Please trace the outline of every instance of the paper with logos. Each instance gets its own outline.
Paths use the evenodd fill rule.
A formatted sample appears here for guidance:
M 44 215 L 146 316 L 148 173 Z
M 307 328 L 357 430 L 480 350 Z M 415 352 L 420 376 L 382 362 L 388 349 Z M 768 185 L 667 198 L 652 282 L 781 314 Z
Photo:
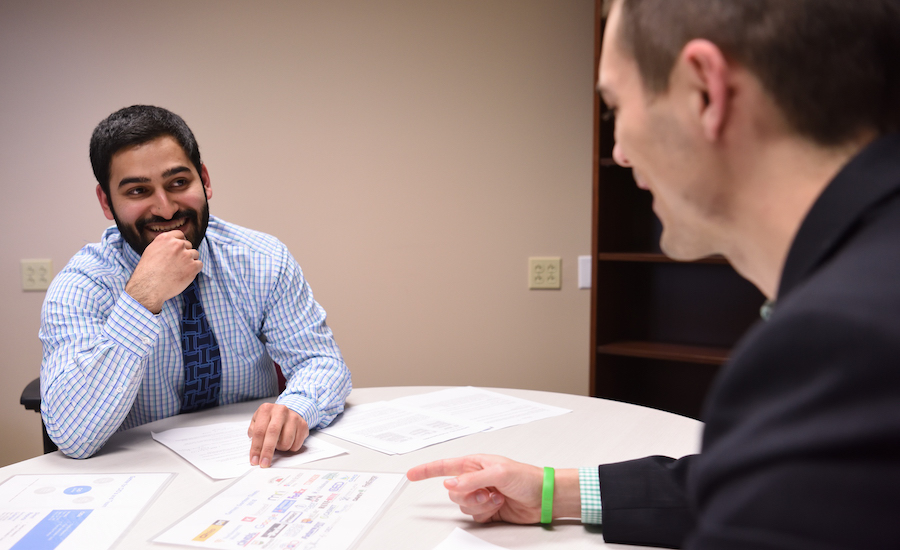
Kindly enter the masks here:
M 471 387 L 460 387 L 349 407 L 328 427 L 319 431 L 388 454 L 402 454 L 478 432 L 495 430 L 567 413 L 571 410 L 526 400 L 487 390 Z
M 225 479 L 238 477 L 244 474 L 252 468 L 249 462 L 250 440 L 247 435 L 248 422 L 240 421 L 181 428 L 175 428 L 161 432 L 151 432 L 154 439 L 174 451 L 213 479 Z M 272 462 L 272 467 L 290 467 L 322 459 L 345 454 L 346 450 L 311 435 L 304 441 L 302 448 L 294 453 L 276 450 Z
M 0 550 L 18 549 L 59 550 L 89 548 L 99 550 L 110 548 L 175 475 L 171 473 L 122 473 L 70 474 L 15 475 L 0 484 Z
M 252 470 L 155 538 L 154 542 L 215 549 L 233 549 L 251 547 L 274 548 L 294 548 L 308 550 L 342 550 L 351 548 L 385 509 L 406 482 L 405 474 L 269 468 Z

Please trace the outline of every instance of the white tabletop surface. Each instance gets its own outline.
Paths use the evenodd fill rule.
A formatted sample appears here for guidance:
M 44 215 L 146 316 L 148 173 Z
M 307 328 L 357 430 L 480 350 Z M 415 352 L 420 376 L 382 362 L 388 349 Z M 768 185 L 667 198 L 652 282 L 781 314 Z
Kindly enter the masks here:
M 698 451 L 702 424 L 695 420 L 652 409 L 602 399 L 540 391 L 487 388 L 497 392 L 574 410 L 568 414 L 492 432 L 476 434 L 401 455 L 388 455 L 322 434 L 318 436 L 348 450 L 348 454 L 307 464 L 305 468 L 405 473 L 410 467 L 433 460 L 475 453 L 501 454 L 522 462 L 558 468 L 589 466 L 652 455 L 681 456 Z M 58 451 L 0 468 L 0 482 L 15 474 L 146 472 L 174 472 L 178 475 L 117 544 L 117 549 L 167 548 L 148 541 L 233 481 L 213 481 L 172 451 L 152 439 L 150 433 L 172 428 L 249 419 L 261 401 L 232 405 L 169 418 L 115 434 L 98 454 L 87 460 L 68 459 Z M 397 498 L 356 547 L 361 550 L 433 549 L 457 526 L 495 545 L 511 549 L 529 549 L 564 546 L 568 548 L 639 548 L 633 546 L 605 545 L 600 529 L 586 527 L 576 520 L 555 521 L 550 527 L 474 523 L 451 503 L 439 479 L 408 483 Z M 350 406 L 437 390 L 441 387 L 355 388 L 346 403 Z

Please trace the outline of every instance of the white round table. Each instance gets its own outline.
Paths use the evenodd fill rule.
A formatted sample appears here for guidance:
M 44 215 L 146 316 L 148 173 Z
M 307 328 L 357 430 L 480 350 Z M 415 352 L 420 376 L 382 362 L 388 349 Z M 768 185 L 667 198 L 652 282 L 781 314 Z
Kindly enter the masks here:
M 644 407 L 595 398 L 539 391 L 487 388 L 497 392 L 573 410 L 568 414 L 491 432 L 478 433 L 402 455 L 388 455 L 322 434 L 317 435 L 347 450 L 347 454 L 310 463 L 303 468 L 405 473 L 410 467 L 433 460 L 476 453 L 498 454 L 535 465 L 562 468 L 596 465 L 652 455 L 681 456 L 698 451 L 702 424 L 695 420 Z M 74 460 L 56 452 L 0 468 L 0 481 L 16 474 L 150 472 L 174 472 L 178 474 L 116 545 L 120 549 L 163 548 L 149 540 L 233 481 L 213 481 L 175 453 L 152 439 L 150 433 L 172 428 L 249 419 L 262 400 L 226 406 L 168 418 L 115 434 L 98 454 L 87 460 Z M 578 548 L 638 548 L 633 546 L 605 545 L 599 528 L 586 527 L 576 520 L 555 521 L 550 527 L 474 523 L 451 502 L 439 479 L 407 484 L 393 503 L 359 542 L 358 550 L 433 549 L 457 526 L 487 541 L 509 549 L 555 547 Z M 355 388 L 347 400 L 349 406 L 438 390 L 442 387 Z

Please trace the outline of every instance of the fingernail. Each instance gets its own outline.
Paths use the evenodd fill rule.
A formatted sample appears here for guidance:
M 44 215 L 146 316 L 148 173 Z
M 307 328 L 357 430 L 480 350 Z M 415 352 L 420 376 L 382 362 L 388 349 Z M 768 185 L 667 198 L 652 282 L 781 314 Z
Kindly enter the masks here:
M 270 465 L 270 459 L 266 458 L 263 458 L 260 464 L 261 467 L 264 468 L 268 468 Z
M 259 463 L 259 456 L 252 456 L 250 460 L 251 465 L 253 466 L 257 466 Z
M 453 478 L 445 479 L 444 484 L 446 488 L 455 488 L 459 483 L 459 482 L 458 478 Z
M 486 501 L 487 497 L 484 493 L 479 493 L 476 495 L 476 499 L 475 499 L 478 504 L 482 504 Z
M 492 493 L 491 497 L 492 501 L 495 505 L 497 505 L 501 504 L 503 500 L 499 493 Z

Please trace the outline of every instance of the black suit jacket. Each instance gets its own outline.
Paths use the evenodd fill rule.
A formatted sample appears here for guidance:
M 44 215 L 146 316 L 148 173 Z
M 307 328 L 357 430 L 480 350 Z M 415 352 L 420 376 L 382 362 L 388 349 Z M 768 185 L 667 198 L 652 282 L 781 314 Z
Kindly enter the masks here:
M 744 338 L 714 384 L 704 410 L 705 428 L 701 454 L 676 460 L 659 457 L 599 466 L 605 541 L 703 549 L 861 549 L 900 548 L 900 135 L 878 139 L 853 159 L 826 188 L 804 220 L 790 250 L 780 282 L 778 301 L 769 320 L 755 324 Z

